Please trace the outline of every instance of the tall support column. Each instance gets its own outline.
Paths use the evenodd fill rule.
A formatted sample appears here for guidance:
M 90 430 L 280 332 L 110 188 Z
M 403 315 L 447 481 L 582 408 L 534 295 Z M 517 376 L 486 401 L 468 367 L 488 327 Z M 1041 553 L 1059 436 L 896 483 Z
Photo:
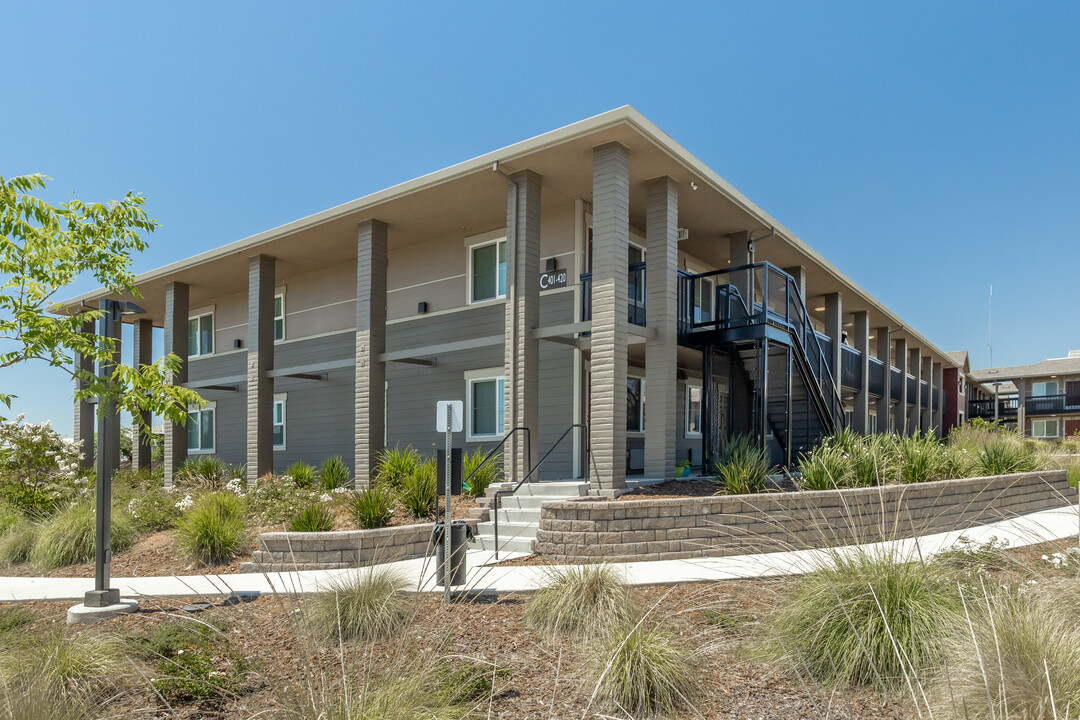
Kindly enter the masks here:
M 253 483 L 264 474 L 273 472 L 273 429 L 274 379 L 268 375 L 274 369 L 274 324 L 275 258 L 261 254 L 248 258 L 248 348 L 247 357 L 246 470 L 248 483 Z
M 842 329 L 843 311 L 842 297 L 840 293 L 830 293 L 825 295 L 825 332 L 832 342 L 832 351 L 829 360 L 837 393 L 842 396 L 841 380 L 842 368 Z
M 93 468 L 95 463 L 95 448 L 94 444 L 95 422 L 95 404 L 87 399 L 76 399 L 74 405 L 74 417 L 73 432 L 75 442 L 81 455 L 80 465 L 84 468 Z M 87 375 L 93 375 L 95 371 L 93 358 L 77 354 L 74 359 L 76 370 Z M 81 332 L 86 335 L 93 335 L 95 331 L 95 324 L 93 320 L 88 320 L 82 324 Z M 87 381 L 76 377 L 75 384 L 78 391 L 85 389 Z
M 929 432 L 934 428 L 933 415 L 933 396 L 934 380 L 932 372 L 933 366 L 932 357 L 929 355 L 924 355 L 921 359 L 920 379 L 926 381 L 928 390 L 926 401 L 922 403 L 920 424 L 923 432 Z
M 921 415 L 922 406 L 921 399 L 921 351 L 918 349 L 909 350 L 908 363 L 911 374 L 915 377 L 915 398 L 908 397 L 908 401 L 913 406 L 909 414 L 908 427 L 909 433 L 913 434 L 920 431 Z
M 1017 431 L 1021 437 L 1027 437 L 1026 420 L 1026 402 L 1028 393 L 1027 380 L 1023 378 L 1014 381 L 1018 391 L 1017 426 Z
M 855 396 L 853 418 L 855 431 L 865 434 L 870 431 L 869 414 L 869 359 L 870 355 L 869 336 L 869 314 L 864 311 L 853 313 L 853 321 L 852 334 L 855 348 L 860 352 L 860 384 Z
M 515 432 L 504 453 L 504 475 L 507 480 L 520 480 L 536 465 L 539 449 L 539 341 L 532 336 L 532 331 L 539 326 L 539 284 L 541 228 L 541 176 L 530 170 L 513 174 L 507 197 L 507 298 L 505 308 L 504 372 L 506 385 L 505 401 L 505 417 L 509 419 L 508 427 L 529 427 L 531 443 L 525 434 Z
M 148 434 L 152 420 L 151 412 L 145 411 L 141 414 L 141 422 L 133 423 L 132 434 L 132 466 L 139 469 L 150 468 L 152 460 L 152 445 Z M 133 364 L 136 370 L 152 364 L 152 322 L 147 319 L 136 319 L 133 326 Z
M 610 494 L 625 487 L 627 406 L 626 402 L 628 317 L 627 313 L 629 220 L 629 155 L 625 145 L 610 143 L 594 148 L 593 167 L 593 263 L 590 401 L 591 443 L 601 491 Z
M 678 402 L 677 365 L 677 275 L 678 187 L 675 180 L 666 176 L 649 181 L 646 187 L 646 272 L 648 325 L 655 334 L 646 341 L 646 383 L 649 409 L 645 419 L 645 475 L 650 478 L 673 479 L 676 460 L 676 422 Z
M 890 368 L 892 364 L 891 353 L 892 344 L 889 327 L 879 327 L 874 329 L 874 341 L 876 345 L 878 359 L 884 364 L 884 380 L 882 388 L 882 395 L 878 398 L 876 406 L 877 428 L 878 432 L 885 433 L 889 432 L 891 404 L 891 373 Z
M 793 267 L 783 268 L 783 271 L 793 278 L 802 298 L 804 303 L 806 302 L 806 271 L 804 266 L 794 266 Z
M 932 376 L 931 401 L 933 405 L 933 393 L 937 389 L 938 397 L 937 404 L 933 406 L 932 419 L 932 426 L 935 430 L 938 437 L 943 437 L 944 432 L 943 427 L 945 397 L 943 377 L 943 367 L 942 363 L 932 363 Z
M 385 435 L 385 365 L 378 358 L 386 349 L 387 223 L 377 220 L 369 220 L 359 224 L 357 244 L 356 341 L 355 347 L 354 440 L 354 470 L 355 486 L 368 487 L 377 456 L 383 447 Z
M 189 289 L 188 284 L 172 282 L 166 285 L 164 331 L 164 355 L 172 354 L 180 359 L 180 366 L 177 372 L 171 374 L 168 381 L 174 385 L 184 385 L 188 378 L 188 335 Z M 187 430 L 185 426 L 165 420 L 164 433 L 164 481 L 166 488 L 171 486 L 175 472 L 187 457 Z
M 901 436 L 908 434 L 907 421 L 908 386 L 907 379 L 908 355 L 906 338 L 893 341 L 893 358 L 900 372 L 900 387 L 899 400 L 894 409 L 894 431 Z

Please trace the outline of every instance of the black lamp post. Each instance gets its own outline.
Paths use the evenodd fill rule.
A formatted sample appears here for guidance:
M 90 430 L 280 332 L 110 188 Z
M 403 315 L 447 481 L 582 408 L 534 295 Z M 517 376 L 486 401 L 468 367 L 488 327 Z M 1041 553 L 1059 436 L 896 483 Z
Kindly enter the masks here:
M 99 399 L 98 430 L 96 457 L 96 475 L 95 589 L 86 593 L 84 603 L 86 607 L 106 607 L 120 603 L 119 589 L 108 587 L 110 581 L 111 541 L 111 486 L 112 476 L 118 468 L 119 456 L 112 450 L 119 447 L 120 418 L 111 395 L 107 393 Z M 145 310 L 134 303 L 103 298 L 98 305 L 102 314 L 98 322 L 98 335 L 119 341 L 122 316 L 144 314 Z M 108 382 L 119 359 L 119 350 L 113 352 L 111 360 L 100 363 L 99 377 Z

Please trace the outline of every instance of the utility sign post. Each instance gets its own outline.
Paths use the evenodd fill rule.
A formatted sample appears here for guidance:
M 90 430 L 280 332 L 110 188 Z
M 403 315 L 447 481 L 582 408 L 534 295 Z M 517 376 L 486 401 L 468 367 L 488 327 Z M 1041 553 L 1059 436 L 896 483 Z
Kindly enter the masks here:
M 452 553 L 451 536 L 452 516 L 451 512 L 452 474 L 452 464 L 450 460 L 452 452 L 452 437 L 454 432 L 463 432 L 463 401 L 437 401 L 436 431 L 445 433 L 445 449 L 446 455 L 444 484 L 445 496 L 445 518 L 442 536 L 444 565 L 443 569 L 444 589 L 444 602 L 449 604 L 451 595 Z

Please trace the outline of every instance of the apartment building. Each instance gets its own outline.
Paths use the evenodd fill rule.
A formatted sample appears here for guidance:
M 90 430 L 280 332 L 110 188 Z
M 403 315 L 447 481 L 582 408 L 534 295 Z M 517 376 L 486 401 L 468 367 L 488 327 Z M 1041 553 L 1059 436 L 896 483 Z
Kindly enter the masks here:
M 199 391 L 207 406 L 192 410 L 188 425 L 165 428 L 166 477 L 188 456 L 211 453 L 246 466 L 250 479 L 292 463 L 342 455 L 365 484 L 380 449 L 408 443 L 426 453 L 442 443 L 433 419 L 437 400 L 462 400 L 467 411 L 461 443 L 469 450 L 503 445 L 506 475 L 520 479 L 544 457 L 541 479 L 591 478 L 599 492 L 617 493 L 630 477 L 667 478 L 685 458 L 700 468 L 734 435 L 750 434 L 782 465 L 790 465 L 825 434 L 847 425 L 861 432 L 930 430 L 943 427 L 945 375 L 959 364 L 632 108 L 625 106 L 141 275 L 137 280 L 146 314 L 132 318 L 138 339 L 163 332 L 165 348 L 185 361 L 174 381 Z M 76 404 L 76 435 L 92 438 L 90 406 Z M 149 343 L 135 341 L 135 363 L 151 362 Z M 101 290 L 72 300 L 76 304 L 110 296 Z
M 1014 427 L 1028 437 L 1050 440 L 1080 435 L 1080 350 L 1072 350 L 1063 358 L 1054 358 L 1030 365 L 971 370 L 970 377 L 972 381 L 981 385 L 978 396 L 970 399 L 968 403 L 970 417 L 995 419 L 995 402 L 997 406 L 996 417 L 1010 427 Z

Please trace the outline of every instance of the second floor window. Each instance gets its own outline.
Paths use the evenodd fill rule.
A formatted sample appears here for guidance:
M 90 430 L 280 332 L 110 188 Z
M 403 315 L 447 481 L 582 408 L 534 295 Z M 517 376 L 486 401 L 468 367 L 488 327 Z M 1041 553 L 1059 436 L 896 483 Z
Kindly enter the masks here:
M 507 270 L 506 251 L 506 243 L 504 239 L 490 243 L 474 246 L 470 250 L 470 302 L 480 302 L 506 297 L 506 274 Z
M 1032 396 L 1037 397 L 1052 396 L 1058 394 L 1058 386 L 1057 382 L 1037 382 L 1032 384 Z
M 283 340 L 285 336 L 285 303 L 284 294 L 277 294 L 274 299 L 274 340 L 277 341 Z
M 213 353 L 213 314 L 209 313 L 198 316 L 189 319 L 188 338 L 188 353 L 189 357 L 211 354 Z

